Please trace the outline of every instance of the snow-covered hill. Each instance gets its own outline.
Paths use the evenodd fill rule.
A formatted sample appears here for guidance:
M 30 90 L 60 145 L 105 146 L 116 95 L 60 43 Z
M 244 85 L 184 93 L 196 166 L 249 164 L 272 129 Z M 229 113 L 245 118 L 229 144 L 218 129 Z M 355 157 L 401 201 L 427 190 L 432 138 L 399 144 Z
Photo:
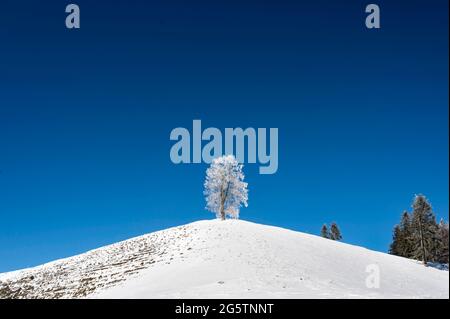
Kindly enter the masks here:
M 37 267 L 9 273 L 0 274 L 0 298 L 418 298 L 449 298 L 449 272 L 426 267 L 414 261 L 285 229 L 236 220 L 207 220 L 152 233 Z M 370 288 L 366 286 L 368 270 L 379 269 L 380 288 Z

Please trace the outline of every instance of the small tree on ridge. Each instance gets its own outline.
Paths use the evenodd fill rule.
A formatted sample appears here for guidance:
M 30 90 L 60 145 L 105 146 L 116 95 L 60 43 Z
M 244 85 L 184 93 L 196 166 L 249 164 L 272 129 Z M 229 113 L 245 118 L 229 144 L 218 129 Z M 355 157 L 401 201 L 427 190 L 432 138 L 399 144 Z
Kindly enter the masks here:
M 239 218 L 239 210 L 242 205 L 247 207 L 248 196 L 247 183 L 244 182 L 244 175 L 242 171 L 243 165 L 238 163 L 233 155 L 226 155 L 213 160 L 206 172 L 206 179 L 204 185 L 205 188 L 204 193 L 207 202 L 206 209 L 216 214 L 217 217 L 223 220 L 228 216 L 232 218 Z

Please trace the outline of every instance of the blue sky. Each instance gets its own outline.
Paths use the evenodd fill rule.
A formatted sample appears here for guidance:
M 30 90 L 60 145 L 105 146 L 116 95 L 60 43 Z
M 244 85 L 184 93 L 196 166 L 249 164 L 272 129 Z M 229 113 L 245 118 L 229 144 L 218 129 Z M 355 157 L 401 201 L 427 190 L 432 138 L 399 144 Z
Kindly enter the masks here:
M 201 119 L 203 127 L 277 127 L 279 131 L 279 169 L 275 175 L 258 175 L 258 165 L 246 165 L 244 169 L 249 186 L 249 207 L 240 211 L 243 219 L 319 234 L 322 223 L 335 221 L 339 224 L 346 242 L 382 251 L 388 250 L 392 229 L 404 208 L 409 210 L 414 194 L 423 193 L 429 198 L 438 217 L 448 218 L 448 1 L 376 1 L 381 7 L 381 30 L 367 30 L 364 26 L 364 1 L 320 1 L 263 1 L 259 2 L 197 1 L 188 4 L 178 1 L 77 1 L 81 9 L 81 30 L 66 30 L 64 5 L 61 1 L 3 1 L 0 18 L 0 272 L 35 265 L 145 233 L 214 216 L 204 210 L 203 185 L 206 164 L 174 165 L 170 160 L 170 130 L 180 126 L 190 128 L 194 119 Z

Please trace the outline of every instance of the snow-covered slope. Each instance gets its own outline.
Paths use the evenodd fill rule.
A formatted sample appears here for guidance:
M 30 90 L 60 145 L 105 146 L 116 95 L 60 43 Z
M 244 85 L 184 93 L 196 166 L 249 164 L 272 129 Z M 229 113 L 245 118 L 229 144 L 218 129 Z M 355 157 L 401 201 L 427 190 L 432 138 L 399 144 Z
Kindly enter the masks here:
M 0 274 L 0 298 L 177 298 L 181 297 L 190 298 L 449 298 L 449 272 L 426 267 L 417 262 L 294 231 L 237 220 L 208 220 L 168 229 L 142 236 L 101 248 L 73 257 L 56 261 L 38 267 L 10 273 Z M 371 273 L 366 272 L 368 265 L 370 270 L 379 269 L 380 288 L 367 288 L 366 282 Z

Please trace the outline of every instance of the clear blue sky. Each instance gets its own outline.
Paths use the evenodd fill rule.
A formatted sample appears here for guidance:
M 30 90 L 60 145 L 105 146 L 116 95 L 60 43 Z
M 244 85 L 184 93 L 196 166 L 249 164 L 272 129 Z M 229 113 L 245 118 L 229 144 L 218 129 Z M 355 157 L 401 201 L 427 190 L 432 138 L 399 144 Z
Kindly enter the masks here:
M 409 210 L 414 193 L 422 193 L 428 196 L 438 217 L 448 218 L 449 151 L 448 146 L 448 1 L 373 1 L 381 6 L 382 29 L 374 31 L 364 27 L 366 1 L 240 1 L 234 4 L 229 1 L 160 1 L 74 1 L 81 7 L 81 30 L 67 30 L 64 24 L 66 3 L 59 1 L 2 1 L 0 13 L 0 272 L 35 265 L 152 231 L 212 217 L 204 208 L 203 187 L 205 164 L 176 166 L 169 159 L 169 131 L 178 126 L 191 127 L 193 119 L 201 119 L 204 126 L 225 127 L 279 127 L 279 171 L 274 175 L 258 175 L 258 165 L 246 165 L 244 169 L 249 183 L 249 207 L 241 211 L 241 218 L 318 234 L 323 223 L 338 222 L 346 242 L 382 251 L 388 250 L 392 228 L 405 208 Z

